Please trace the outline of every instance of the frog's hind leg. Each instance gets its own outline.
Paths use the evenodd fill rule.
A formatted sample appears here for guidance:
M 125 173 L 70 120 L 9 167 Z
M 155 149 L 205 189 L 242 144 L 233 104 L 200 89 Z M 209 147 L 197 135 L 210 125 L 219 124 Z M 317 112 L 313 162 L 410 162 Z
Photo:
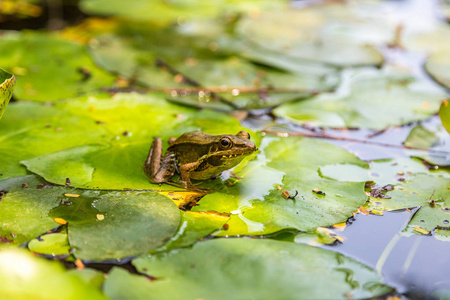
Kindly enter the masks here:
M 162 142 L 160 138 L 154 138 L 147 158 L 144 164 L 144 170 L 151 183 L 162 183 L 168 181 L 169 178 L 172 177 L 175 172 L 175 153 L 169 152 L 162 156 Z

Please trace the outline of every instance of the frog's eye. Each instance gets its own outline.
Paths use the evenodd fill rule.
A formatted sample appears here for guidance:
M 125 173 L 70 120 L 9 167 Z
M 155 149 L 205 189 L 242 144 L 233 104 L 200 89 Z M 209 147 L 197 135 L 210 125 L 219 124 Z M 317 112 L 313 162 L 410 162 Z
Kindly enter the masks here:
M 221 147 L 226 149 L 231 148 L 232 144 L 232 143 L 231 139 L 227 137 L 223 137 L 220 141 L 220 143 Z

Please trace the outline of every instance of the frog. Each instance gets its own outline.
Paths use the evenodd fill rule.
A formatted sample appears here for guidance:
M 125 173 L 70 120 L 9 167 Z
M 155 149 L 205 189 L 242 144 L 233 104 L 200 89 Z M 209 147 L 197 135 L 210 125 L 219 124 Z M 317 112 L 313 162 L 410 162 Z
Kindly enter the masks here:
M 207 190 L 193 185 L 190 179 L 197 180 L 202 180 L 213 179 L 220 176 L 224 170 L 228 170 L 238 165 L 244 158 L 257 150 L 256 146 L 250 139 L 250 134 L 245 131 L 241 131 L 234 135 L 229 134 L 217 135 L 208 134 L 201 131 L 193 131 L 182 134 L 179 138 L 170 138 L 168 141 L 169 146 L 163 156 L 162 153 L 162 140 L 158 137 L 154 138 L 149 151 L 148 156 L 144 164 L 144 170 L 150 182 L 156 184 L 169 183 L 170 179 L 176 172 L 180 174 L 181 180 L 181 187 L 188 190 L 201 191 Z

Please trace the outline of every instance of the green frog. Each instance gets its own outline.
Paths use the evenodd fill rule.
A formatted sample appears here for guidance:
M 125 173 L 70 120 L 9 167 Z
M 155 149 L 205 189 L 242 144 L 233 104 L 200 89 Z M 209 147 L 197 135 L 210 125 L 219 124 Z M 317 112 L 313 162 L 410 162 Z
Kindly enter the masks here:
M 184 188 L 190 190 L 203 190 L 192 185 L 191 179 L 199 180 L 203 180 L 217 177 L 224 171 L 232 168 L 240 163 L 244 157 L 252 153 L 257 150 L 254 143 L 250 139 L 250 135 L 245 131 L 241 131 L 234 135 L 212 135 L 204 133 L 200 131 L 185 132 L 181 137 L 168 139 L 169 146 L 164 156 L 162 154 L 162 142 L 160 138 L 154 138 L 147 158 L 144 165 L 144 170 L 151 183 L 166 183 L 177 171 L 181 176 L 181 183 Z

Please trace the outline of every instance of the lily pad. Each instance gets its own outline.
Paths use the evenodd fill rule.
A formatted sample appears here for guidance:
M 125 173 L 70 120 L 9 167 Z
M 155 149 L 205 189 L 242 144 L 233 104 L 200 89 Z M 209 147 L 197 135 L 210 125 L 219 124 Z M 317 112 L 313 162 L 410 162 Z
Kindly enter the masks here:
M 339 80 L 336 70 L 331 68 L 305 67 L 295 72 L 287 72 L 258 66 L 238 57 L 229 57 L 234 53 L 208 48 L 208 44 L 217 44 L 213 38 L 201 36 L 189 36 L 173 30 L 162 33 L 158 32 L 152 35 L 140 28 L 122 28 L 124 37 L 107 35 L 98 37 L 95 42 L 91 42 L 91 52 L 94 59 L 107 69 L 132 79 L 152 88 L 159 88 L 164 91 L 171 91 L 170 96 L 176 101 L 203 107 L 213 106 L 218 102 L 210 92 L 202 92 L 179 89 L 191 85 L 199 85 L 210 90 L 224 99 L 229 104 L 228 108 L 248 108 L 270 107 L 285 102 L 308 97 L 323 91 L 327 91 L 335 88 Z M 167 64 L 157 66 L 157 58 L 163 58 Z M 189 49 L 185 50 L 184 44 L 190 44 Z M 171 73 L 167 72 L 167 68 L 172 68 Z M 204 41 L 200 45 L 197 40 Z M 184 96 L 188 92 L 192 95 Z M 219 109 L 224 109 L 222 105 Z
M 439 115 L 443 125 L 450 134 L 450 108 L 449 101 L 447 100 L 442 102 L 439 112 Z
M 14 75 L 10 74 L 5 71 L 1 69 L 0 70 L 0 119 L 1 119 L 12 96 L 15 84 L 15 79 Z
M 0 250 L 0 263 L 2 267 L 0 270 L 0 280 L 2 283 L 0 286 L 0 293 L 4 299 L 52 299 L 56 296 L 61 299 L 87 299 L 89 300 L 106 299 L 96 285 L 87 283 L 74 272 L 67 272 L 60 262 L 50 262 L 45 259 L 36 257 L 21 249 L 7 249 L 5 250 Z
M 174 67 L 183 74 L 188 74 L 203 86 L 208 87 L 215 87 L 219 86 L 230 91 L 227 94 L 223 93 L 221 95 L 238 107 L 247 109 L 268 107 L 272 107 L 282 103 L 310 97 L 322 91 L 328 91 L 336 87 L 338 80 L 337 73 L 333 73 L 323 74 L 303 71 L 298 73 L 284 72 L 256 66 L 243 59 L 234 57 L 224 60 L 199 60 L 194 62 L 174 64 Z M 254 90 L 256 92 L 246 92 Z
M 233 186 L 205 196 L 199 202 L 199 206 L 193 207 L 193 211 L 214 211 L 233 214 L 228 222 L 228 229 L 220 231 L 219 235 L 254 235 L 271 233 L 288 228 L 293 228 L 304 231 L 313 231 L 320 226 L 327 226 L 346 221 L 357 208 L 365 203 L 367 198 L 364 192 L 364 183 L 340 182 L 321 177 L 318 170 L 322 165 L 343 162 L 367 168 L 367 164 L 341 148 L 328 143 L 306 138 L 292 137 L 285 138 L 275 137 L 265 137 L 262 141 L 257 159 L 249 162 L 242 170 L 238 170 L 236 174 L 245 177 Z M 294 198 L 288 200 L 282 196 L 283 189 Z
M 155 192 L 108 192 L 84 190 L 77 190 L 67 187 L 49 186 L 42 180 L 34 176 L 26 176 L 0 181 L 0 190 L 7 191 L 0 203 L 0 212 L 2 216 L 0 223 L 1 245 L 20 244 L 29 241 L 51 229 L 55 228 L 67 222 L 69 243 L 74 250 L 75 257 L 87 260 L 119 259 L 144 253 L 162 246 L 176 233 L 180 220 L 180 212 L 172 200 Z M 55 254 L 63 248 L 62 241 L 57 242 L 48 240 L 49 236 L 41 236 L 43 246 L 40 241 L 34 240 L 30 243 L 30 249 L 37 252 Z M 58 239 L 63 236 L 50 235 Z
M 48 214 L 51 209 L 59 205 L 59 198 L 67 189 L 60 187 L 49 187 L 42 186 L 38 189 L 38 185 L 46 183 L 36 176 L 24 176 L 0 181 L 0 190 L 7 191 L 0 202 L 0 234 L 3 238 L 1 239 L 0 246 L 13 244 L 18 245 L 25 243 L 49 230 L 53 229 L 59 226 Z
M 383 57 L 374 47 L 367 45 L 369 41 L 365 40 L 368 36 L 377 37 L 382 33 L 383 24 L 370 24 L 355 16 L 350 5 L 340 4 L 336 5 L 329 5 L 330 9 L 325 5 L 319 5 L 297 10 L 293 9 L 280 11 L 267 11 L 263 13 L 247 16 L 238 23 L 236 31 L 240 38 L 251 48 L 265 52 L 272 52 L 271 56 L 278 54 L 284 61 L 307 60 L 318 61 L 342 67 L 346 66 L 379 65 L 383 62 Z M 330 13 L 334 9 L 339 13 Z M 382 40 L 387 39 L 383 36 Z M 371 42 L 380 42 L 376 40 Z
M 94 119 L 74 115 L 53 107 L 38 103 L 20 101 L 9 105 L 8 112 L 0 121 L 0 179 L 4 179 L 19 176 L 27 175 L 26 169 L 18 162 L 22 160 L 76 146 L 92 143 L 106 142 L 112 136 L 101 124 L 97 124 Z M 12 151 L 12 149 L 20 149 L 20 151 Z
M 447 186 L 450 186 L 450 176 L 446 171 L 438 172 L 439 171 L 431 172 L 421 163 L 413 159 L 398 159 L 396 160 L 383 160 L 371 162 L 369 169 L 361 168 L 357 166 L 351 166 L 343 164 L 339 165 L 332 165 L 321 167 L 320 171 L 322 175 L 328 178 L 334 178 L 337 180 L 358 181 L 372 181 L 377 184 L 376 188 L 379 189 L 385 186 L 391 186 L 380 195 L 370 197 L 370 202 L 367 207 L 374 210 L 395 210 L 415 207 L 425 205 L 431 200 L 445 199 L 450 197 L 450 191 Z
M 444 52 L 438 52 L 434 53 L 428 57 L 424 67 L 427 72 L 440 84 L 446 87 L 446 88 L 450 88 L 450 72 L 448 71 L 450 67 L 450 56 L 447 50 Z
M 161 137 L 167 148 L 167 139 L 171 137 L 177 137 L 188 131 L 200 130 L 212 134 L 236 133 L 243 129 L 238 121 L 231 116 L 207 110 L 199 111 L 195 109 L 171 104 L 156 96 L 131 94 L 118 94 L 111 98 L 98 98 L 92 97 L 58 103 L 57 107 L 69 114 L 74 114 L 89 118 L 93 124 L 95 119 L 102 122 L 96 126 L 111 133 L 111 142 L 100 144 L 89 144 L 56 152 L 21 162 L 31 171 L 42 176 L 48 181 L 64 185 L 66 178 L 70 178 L 72 186 L 84 188 L 99 189 L 175 189 L 171 186 L 150 184 L 143 170 L 143 165 L 154 137 Z
M 81 9 L 86 13 L 98 15 L 118 16 L 134 20 L 147 21 L 151 21 L 155 23 L 168 24 L 176 21 L 181 22 L 194 18 L 203 17 L 214 17 L 224 12 L 250 12 L 264 8 L 275 8 L 283 5 L 284 1 L 263 0 L 251 1 L 250 0 L 240 1 L 227 0 L 225 1 L 213 1 L 207 2 L 199 0 L 186 2 L 182 1 L 175 1 L 167 2 L 160 0 L 153 1 L 139 0 L 131 0 L 126 2 L 115 0 L 83 0 L 80 4 Z
M 348 74 L 350 79 L 338 92 L 330 94 L 322 94 L 313 98 L 300 102 L 284 104 L 272 111 L 276 116 L 284 118 L 296 124 L 340 128 L 346 127 L 355 128 L 367 128 L 377 130 L 390 126 L 402 125 L 410 122 L 423 120 L 436 113 L 442 100 L 446 98 L 445 94 L 413 78 L 400 74 L 385 74 L 381 71 L 367 69 L 362 71 L 355 71 Z
M 145 253 L 160 247 L 170 240 L 177 230 L 180 220 L 180 213 L 176 205 L 166 197 L 154 192 L 113 192 L 103 193 L 96 191 L 85 191 L 79 197 L 66 199 L 71 205 L 63 204 L 49 212 L 51 216 L 61 218 L 68 222 L 68 232 L 70 245 L 74 250 L 74 256 L 83 260 L 100 261 L 112 259 L 116 260 Z
M 436 202 L 435 207 L 427 206 L 421 207 L 420 209 L 414 216 L 403 233 L 408 236 L 412 234 L 421 234 L 430 235 L 434 232 L 433 236 L 438 239 L 444 241 L 450 241 L 450 206 L 448 203 L 448 197 L 445 201 L 440 201 Z
M 114 83 L 115 77 L 95 66 L 84 46 L 65 39 L 55 34 L 48 34 L 32 32 L 4 33 L 0 38 L 0 66 L 15 74 L 17 78 L 17 84 L 13 95 L 18 99 L 38 101 L 51 101 L 73 97 L 105 87 L 109 87 Z M 52 55 L 48 56 L 48 49 L 52 49 Z
M 408 150 L 408 153 L 412 156 L 423 158 L 431 164 L 442 166 L 450 166 L 450 151 L 448 147 L 450 143 L 450 136 L 443 126 L 437 126 L 430 128 L 419 125 L 415 126 L 417 127 L 412 128 L 407 138 L 404 143 L 405 146 L 422 148 L 427 149 L 431 151 L 415 150 Z
M 225 223 L 229 220 L 229 216 L 215 213 L 195 212 L 187 211 L 182 213 L 182 216 L 179 229 L 176 235 L 171 238 L 170 242 L 165 245 L 161 250 L 169 250 L 182 247 L 190 246 L 199 240 L 223 227 Z
M 28 248 L 33 252 L 42 254 L 55 256 L 58 255 L 70 255 L 69 251 L 70 249 L 67 233 L 52 233 L 46 234 L 38 238 L 31 240 L 28 244 Z
M 244 239 L 217 239 L 210 241 L 197 243 L 190 249 L 183 249 L 136 259 L 133 263 L 139 271 L 157 278 L 150 282 L 117 268 L 112 271 L 105 283 L 105 294 L 112 299 L 173 299 L 177 298 L 190 299 L 234 299 L 238 298 L 275 299 L 346 299 L 346 294 L 358 298 L 368 298 L 386 294 L 393 289 L 382 283 L 380 277 L 367 267 L 338 253 L 304 245 L 270 240 Z

